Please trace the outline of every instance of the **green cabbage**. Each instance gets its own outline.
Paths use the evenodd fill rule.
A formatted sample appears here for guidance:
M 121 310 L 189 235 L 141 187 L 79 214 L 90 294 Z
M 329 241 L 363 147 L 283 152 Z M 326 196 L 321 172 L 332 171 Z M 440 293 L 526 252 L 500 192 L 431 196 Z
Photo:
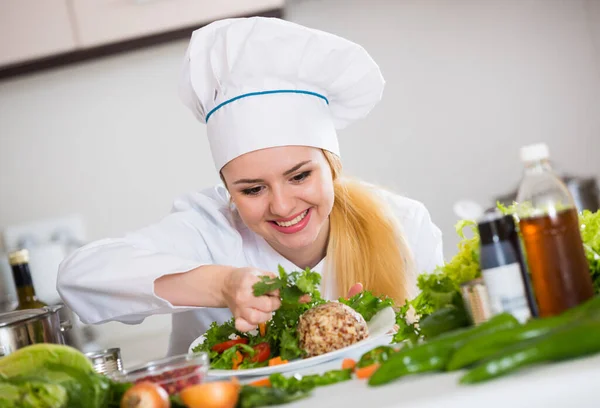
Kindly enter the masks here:
M 43 382 L 36 382 L 36 381 L 17 383 L 12 383 L 5 380 L 0 380 L 0 407 L 41 408 L 62 408 L 68 406 L 68 397 L 65 388 L 59 385 Z
M 40 408 L 45 407 L 74 407 L 99 408 L 108 406 L 112 396 L 111 381 L 106 377 L 95 373 L 91 362 L 80 351 L 68 346 L 52 344 L 37 344 L 20 349 L 9 355 L 0 359 L 0 382 L 2 386 L 3 396 L 1 407 L 18 407 L 23 406 Z

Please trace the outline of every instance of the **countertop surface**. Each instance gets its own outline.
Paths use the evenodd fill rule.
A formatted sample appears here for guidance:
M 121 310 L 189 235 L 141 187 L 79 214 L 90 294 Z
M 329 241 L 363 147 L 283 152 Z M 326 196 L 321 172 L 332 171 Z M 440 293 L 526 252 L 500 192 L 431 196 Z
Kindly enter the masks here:
M 304 407 L 316 408 L 349 407 L 450 408 L 486 408 L 500 406 L 513 408 L 550 407 L 600 407 L 600 354 L 590 357 L 556 363 L 528 367 L 501 378 L 476 385 L 460 385 L 458 381 L 464 372 L 438 373 L 424 374 L 405 377 L 383 386 L 377 387 L 369 387 L 365 380 L 355 379 L 345 382 L 315 389 L 311 397 L 289 404 L 281 405 L 289 408 Z M 341 368 L 342 358 L 300 370 L 297 374 L 313 374 Z M 369 349 L 357 351 L 347 356 L 355 359 Z M 289 371 L 286 376 L 296 374 Z M 380 343 L 387 344 L 388 338 Z

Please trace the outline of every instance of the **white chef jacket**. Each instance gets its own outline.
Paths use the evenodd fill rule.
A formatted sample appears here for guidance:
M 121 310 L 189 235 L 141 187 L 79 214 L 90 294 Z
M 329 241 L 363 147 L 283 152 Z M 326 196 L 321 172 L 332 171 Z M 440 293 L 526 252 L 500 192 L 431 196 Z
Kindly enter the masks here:
M 67 257 L 59 267 L 57 290 L 66 304 L 87 324 L 96 324 L 111 321 L 118 321 L 129 324 L 140 324 L 148 315 L 172 313 L 172 329 L 168 355 L 185 354 L 192 341 L 205 332 L 212 321 L 220 323 L 232 318 L 228 308 L 195 308 L 175 306 L 154 294 L 154 281 L 163 275 L 184 272 L 203 265 L 228 265 L 238 267 L 251 266 L 262 270 L 276 272 L 279 264 L 289 271 L 301 269 L 273 250 L 266 241 L 245 226 L 230 203 L 227 189 L 221 184 L 212 188 L 189 194 L 175 201 L 172 212 L 160 222 L 116 239 L 104 239 L 85 245 Z M 399 222 L 412 253 L 418 273 L 429 272 L 443 263 L 441 232 L 432 222 L 424 204 L 377 188 L 389 205 Z M 324 263 L 323 259 L 313 270 L 322 274 Z M 331 299 L 330 293 L 325 293 L 324 297 Z

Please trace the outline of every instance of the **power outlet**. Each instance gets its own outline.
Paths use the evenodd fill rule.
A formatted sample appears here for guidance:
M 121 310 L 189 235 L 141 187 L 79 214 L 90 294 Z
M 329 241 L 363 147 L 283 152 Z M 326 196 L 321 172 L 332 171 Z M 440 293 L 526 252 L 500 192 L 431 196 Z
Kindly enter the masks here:
M 33 221 L 21 224 L 6 227 L 3 232 L 3 239 L 5 248 L 8 252 L 22 248 L 30 248 L 50 243 L 60 243 L 65 245 L 78 247 L 85 243 L 86 239 L 86 232 L 83 217 L 77 214 L 67 216 Z

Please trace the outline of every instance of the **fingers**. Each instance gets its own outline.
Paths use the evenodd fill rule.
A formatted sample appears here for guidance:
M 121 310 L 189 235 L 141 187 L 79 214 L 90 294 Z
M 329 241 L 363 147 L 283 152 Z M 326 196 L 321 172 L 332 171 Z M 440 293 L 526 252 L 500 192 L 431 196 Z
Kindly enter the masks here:
M 348 293 L 347 298 L 350 298 L 363 291 L 363 285 L 360 283 L 356 283 L 349 289 Z
M 273 273 L 252 268 L 240 268 L 234 270 L 231 281 L 228 285 L 226 293 L 226 301 L 235 318 L 235 325 L 236 329 L 242 332 L 250 331 L 256 328 L 258 324 L 269 321 L 272 317 L 272 313 L 281 306 L 278 289 L 265 295 L 256 297 L 253 293 L 253 285 L 259 281 L 261 276 L 267 276 L 275 279 L 277 275 Z
M 271 278 L 276 278 L 277 276 L 277 275 L 271 272 L 253 268 L 251 271 L 252 274 L 258 277 L 263 276 L 267 276 Z
M 307 303 L 311 301 L 311 296 L 307 294 L 304 294 L 299 298 L 298 302 L 302 304 L 303 303 Z
M 280 299 L 278 297 L 270 296 L 262 296 L 254 298 L 249 306 L 262 312 L 270 313 L 276 310 L 280 307 L 281 303 Z
M 253 325 L 248 322 L 243 318 L 239 317 L 235 318 L 235 329 L 241 332 L 247 332 L 252 330 L 256 328 L 256 325 Z
M 249 308 L 245 308 L 240 310 L 240 317 L 250 324 L 255 328 L 259 323 L 263 323 L 269 321 L 272 317 L 272 313 L 268 312 L 263 312 L 256 309 Z

